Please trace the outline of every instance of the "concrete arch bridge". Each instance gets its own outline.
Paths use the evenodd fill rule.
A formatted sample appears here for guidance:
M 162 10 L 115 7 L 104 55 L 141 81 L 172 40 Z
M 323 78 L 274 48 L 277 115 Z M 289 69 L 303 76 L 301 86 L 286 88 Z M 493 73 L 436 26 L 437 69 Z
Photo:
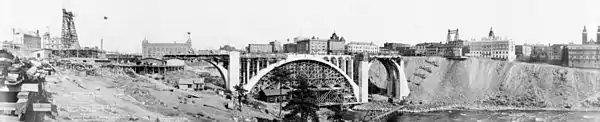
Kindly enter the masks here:
M 234 86 L 238 84 L 242 84 L 244 89 L 250 91 L 250 94 L 256 96 L 271 91 L 281 92 L 278 89 L 294 90 L 293 86 L 294 82 L 286 83 L 282 83 L 278 81 L 270 81 L 269 78 L 276 68 L 280 68 L 291 71 L 294 74 L 308 74 L 307 78 L 310 80 L 311 89 L 318 91 L 319 97 L 317 102 L 322 106 L 342 104 L 361 103 L 368 102 L 369 70 L 375 59 L 385 65 L 388 75 L 388 79 L 392 79 L 387 83 L 387 96 L 398 98 L 406 97 L 410 92 L 404 71 L 403 61 L 401 55 L 370 55 L 366 54 L 352 55 L 318 55 L 296 54 L 241 54 L 238 52 L 230 52 L 226 54 L 202 55 L 165 55 L 163 59 L 179 59 L 191 62 L 202 61 L 207 61 L 218 69 L 226 84 L 228 90 L 235 91 Z

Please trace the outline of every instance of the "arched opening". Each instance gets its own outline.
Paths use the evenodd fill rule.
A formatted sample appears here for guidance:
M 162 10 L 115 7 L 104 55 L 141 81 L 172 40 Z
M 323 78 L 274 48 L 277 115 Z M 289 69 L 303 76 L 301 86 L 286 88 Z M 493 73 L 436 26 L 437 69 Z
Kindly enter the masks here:
M 227 71 L 226 66 L 223 65 L 224 63 L 215 62 L 215 60 L 207 59 L 203 59 L 197 58 L 199 59 L 188 60 L 184 60 L 185 67 L 188 67 L 184 70 L 181 70 L 166 72 L 164 77 L 166 82 L 170 85 L 178 86 L 185 85 L 180 83 L 193 83 L 187 86 L 193 86 L 185 89 L 194 90 L 221 90 L 225 89 L 226 81 L 226 77 Z M 199 79 L 203 79 L 203 84 L 212 84 L 210 85 L 200 85 L 200 82 L 188 82 L 191 81 L 195 81 Z M 200 58 L 206 58 L 205 56 Z M 181 82 L 183 81 L 189 81 L 187 82 Z M 179 89 L 184 89 L 183 87 Z
M 368 92 L 371 97 L 371 100 L 378 101 L 386 101 L 388 98 L 396 96 L 398 94 L 399 84 L 399 75 L 398 77 L 399 72 L 395 65 L 393 60 L 389 59 L 378 59 L 372 61 L 369 70 L 369 77 Z

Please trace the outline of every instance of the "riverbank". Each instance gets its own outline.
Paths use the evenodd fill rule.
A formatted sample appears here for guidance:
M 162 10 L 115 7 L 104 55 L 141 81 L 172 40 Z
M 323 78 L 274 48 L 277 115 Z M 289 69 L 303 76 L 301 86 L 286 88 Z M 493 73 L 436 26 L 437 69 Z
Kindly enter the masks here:
M 562 67 L 550 65 L 500 61 L 472 58 L 463 61 L 451 60 L 439 57 L 405 57 L 405 70 L 411 92 L 407 99 L 411 105 L 422 105 L 426 108 L 436 108 L 439 106 L 460 106 L 465 108 L 478 109 L 509 108 L 545 109 L 570 110 L 584 110 L 600 107 L 600 71 L 578 69 Z

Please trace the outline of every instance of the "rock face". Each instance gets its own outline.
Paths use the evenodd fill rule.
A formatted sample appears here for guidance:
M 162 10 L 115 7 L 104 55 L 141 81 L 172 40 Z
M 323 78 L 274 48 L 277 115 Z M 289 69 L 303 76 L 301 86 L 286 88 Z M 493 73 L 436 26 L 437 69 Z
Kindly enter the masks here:
M 600 107 L 600 70 L 589 70 L 570 68 L 548 65 L 498 61 L 483 59 L 470 58 L 462 61 L 456 60 L 451 60 L 439 57 L 406 57 L 405 70 L 411 92 L 408 99 L 414 102 L 422 102 L 428 104 L 455 105 L 459 104 L 464 105 L 485 105 L 519 107 L 550 108 L 579 108 Z

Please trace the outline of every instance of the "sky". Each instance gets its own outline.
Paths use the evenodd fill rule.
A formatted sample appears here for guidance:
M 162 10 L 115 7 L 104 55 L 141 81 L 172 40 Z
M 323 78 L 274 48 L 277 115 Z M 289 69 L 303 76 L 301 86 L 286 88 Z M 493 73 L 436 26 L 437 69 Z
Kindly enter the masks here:
M 242 48 L 251 43 L 267 43 L 274 40 L 283 41 L 298 36 L 327 38 L 334 32 L 350 41 L 372 42 L 381 45 L 386 42 L 393 42 L 413 44 L 424 42 L 439 42 L 445 40 L 448 29 L 458 29 L 461 39 L 480 38 L 486 36 L 492 26 L 496 35 L 511 38 L 518 44 L 581 42 L 581 34 L 583 26 L 587 26 L 588 38 L 596 40 L 596 31 L 600 22 L 600 0 L 371 0 L 367 1 L 363 0 L 0 0 L 0 40 L 12 40 L 12 28 L 33 31 L 48 32 L 59 37 L 62 24 L 62 7 L 75 13 L 75 24 L 81 46 L 100 46 L 100 40 L 104 37 L 104 49 L 125 52 L 141 52 L 141 41 L 145 38 L 152 42 L 185 42 L 187 32 L 191 32 L 192 47 L 199 49 L 216 49 L 223 45 L 229 44 L 237 48 Z M 104 15 L 109 18 L 105 22 Z

